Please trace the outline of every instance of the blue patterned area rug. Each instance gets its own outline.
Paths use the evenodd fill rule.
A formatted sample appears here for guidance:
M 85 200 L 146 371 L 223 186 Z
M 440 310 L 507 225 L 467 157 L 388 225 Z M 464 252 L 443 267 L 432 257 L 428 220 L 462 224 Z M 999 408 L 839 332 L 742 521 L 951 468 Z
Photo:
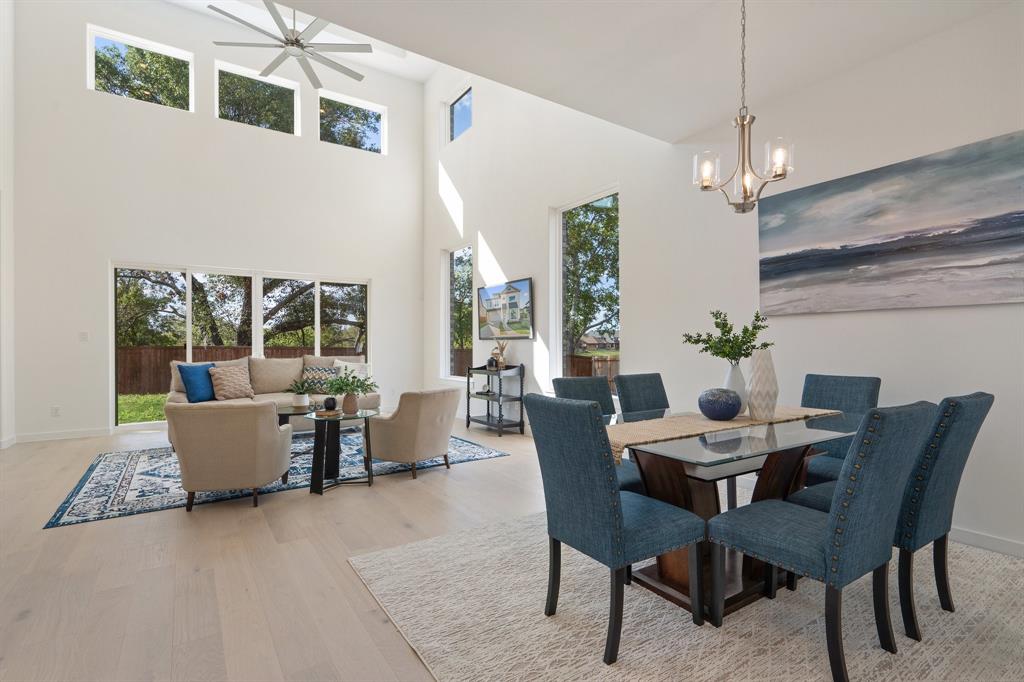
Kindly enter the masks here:
M 178 459 L 170 447 L 100 454 L 44 527 L 49 528 L 181 507 L 185 506 L 186 494 L 181 487 Z M 292 444 L 292 460 L 287 484 L 282 484 L 279 480 L 260 489 L 260 495 L 298 488 L 308 488 L 310 482 L 313 439 L 312 433 L 295 435 Z M 350 432 L 341 434 L 341 463 L 339 480 L 356 480 L 367 476 L 363 466 L 363 442 L 361 432 Z M 450 438 L 449 459 L 452 465 L 509 455 L 454 436 Z M 199 504 L 250 496 L 250 490 L 198 492 L 194 503 Z M 411 465 L 375 460 L 373 464 L 374 477 L 411 470 Z M 417 463 L 418 470 L 444 465 L 443 457 Z

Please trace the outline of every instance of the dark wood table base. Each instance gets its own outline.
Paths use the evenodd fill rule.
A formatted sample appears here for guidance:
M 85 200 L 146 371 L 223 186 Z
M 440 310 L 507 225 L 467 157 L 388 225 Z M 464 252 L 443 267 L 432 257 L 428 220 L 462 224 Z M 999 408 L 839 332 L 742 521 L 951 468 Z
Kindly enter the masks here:
M 722 512 L 717 480 L 738 475 L 733 462 L 726 475 L 715 477 L 715 467 L 691 467 L 678 460 L 646 452 L 640 449 L 632 449 L 632 455 L 640 470 L 648 495 L 688 510 L 707 520 Z M 657 557 L 656 563 L 633 572 L 633 581 L 685 609 L 690 610 L 688 552 L 698 549 L 704 553 L 704 604 L 710 604 L 710 545 L 705 541 L 691 548 L 672 551 Z M 797 485 L 804 459 L 812 447 L 807 446 L 770 453 L 761 464 L 759 459 L 751 460 L 751 471 L 761 470 L 751 500 L 784 499 Z M 726 553 L 725 615 L 733 612 L 764 597 L 766 564 L 729 549 Z M 786 587 L 786 571 L 777 571 L 777 586 Z
M 310 488 L 310 493 L 322 495 L 326 490 L 343 485 L 363 485 L 363 480 L 337 480 L 340 474 L 340 420 L 316 420 L 314 430 L 314 442 Z M 365 418 L 362 431 L 364 446 L 364 467 L 367 473 L 367 485 L 372 487 L 373 475 L 369 424 L 371 419 Z M 325 479 L 330 479 L 331 483 L 325 483 Z

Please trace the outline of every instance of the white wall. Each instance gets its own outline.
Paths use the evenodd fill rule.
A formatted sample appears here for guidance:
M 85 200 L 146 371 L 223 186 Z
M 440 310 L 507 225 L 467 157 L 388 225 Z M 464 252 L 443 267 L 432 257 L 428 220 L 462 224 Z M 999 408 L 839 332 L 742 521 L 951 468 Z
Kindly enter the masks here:
M 326 89 L 389 106 L 389 155 L 382 156 L 318 141 L 317 97 L 292 61 L 283 66 L 278 75 L 301 83 L 301 138 L 217 119 L 213 113 L 214 57 L 260 70 L 270 58 L 263 52 L 213 47 L 211 40 L 252 40 L 252 33 L 226 22 L 162 2 L 22 2 L 17 7 L 18 58 L 15 65 L 17 120 L 17 425 L 18 438 L 28 439 L 106 430 L 112 419 L 110 348 L 111 261 L 273 270 L 370 281 L 370 352 L 385 404 L 396 404 L 399 391 L 420 387 L 419 358 L 410 352 L 410 321 L 420 318 L 421 246 L 422 84 L 368 69 L 361 84 L 317 67 Z M 196 55 L 196 111 L 189 113 L 86 89 L 86 22 L 189 50 Z M 50 417 L 51 405 L 61 405 L 62 417 Z
M 442 279 L 441 251 L 470 243 L 476 247 L 476 286 L 505 278 L 534 276 L 538 339 L 511 342 L 513 359 L 529 364 L 531 389 L 550 390 L 547 349 L 550 338 L 549 211 L 609 186 L 619 186 L 621 207 L 622 372 L 662 371 L 672 405 L 680 409 L 693 408 L 698 391 L 721 382 L 726 366 L 681 344 L 681 332 L 709 328 L 707 310 L 721 307 L 737 319 L 748 318 L 758 304 L 756 214 L 735 216 L 719 195 L 704 196 L 689 185 L 692 150 L 716 144 L 728 165 L 736 140 L 728 123 L 677 146 L 667 145 L 495 83 L 443 68 L 425 87 L 424 226 L 424 291 L 436 291 Z M 883 405 L 983 390 L 995 393 L 996 402 L 964 477 L 955 516 L 958 537 L 996 549 L 1024 555 L 1024 459 L 1020 455 L 1024 431 L 1024 305 L 987 306 L 774 317 L 770 331 L 783 402 L 797 404 L 805 372 L 881 375 Z M 997 11 L 889 55 L 868 55 L 862 66 L 772 102 L 752 102 L 756 142 L 773 133 L 796 139 L 798 170 L 779 192 L 1009 132 L 1022 126 L 1022 5 Z M 465 82 L 474 86 L 474 128 L 454 143 L 441 145 L 439 103 Z M 425 300 L 424 381 L 440 386 L 443 301 L 440 295 Z M 438 193 L 438 167 L 442 166 L 462 198 L 462 235 Z M 476 360 L 484 360 L 492 344 L 476 341 Z M 484 241 L 494 258 L 480 252 Z
M 14 230 L 13 226 L 14 172 L 14 3 L 4 1 L 0 6 L 0 449 L 13 443 L 15 436 L 14 383 Z

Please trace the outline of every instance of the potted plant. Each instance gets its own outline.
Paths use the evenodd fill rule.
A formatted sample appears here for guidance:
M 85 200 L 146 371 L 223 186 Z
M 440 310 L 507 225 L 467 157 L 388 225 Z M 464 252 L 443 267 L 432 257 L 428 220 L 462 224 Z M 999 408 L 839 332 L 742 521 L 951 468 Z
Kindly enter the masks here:
M 309 380 L 301 379 L 294 380 L 287 391 L 293 393 L 292 405 L 298 407 L 308 407 L 310 403 L 310 393 L 314 390 L 314 385 Z
M 361 377 L 348 368 L 344 368 L 339 376 L 330 379 L 327 383 L 328 390 L 331 394 L 343 396 L 341 403 L 341 409 L 344 414 L 355 414 L 358 410 L 358 397 L 375 391 L 378 387 L 371 377 Z
M 767 319 L 759 311 L 755 311 L 752 323 L 736 333 L 733 325 L 729 320 L 727 314 L 719 310 L 712 310 L 710 314 L 717 332 L 698 333 L 694 334 L 684 333 L 683 338 L 684 343 L 700 346 L 699 352 L 706 353 L 727 360 L 730 364 L 723 387 L 733 390 L 740 396 L 741 402 L 740 414 L 747 407 L 747 393 L 742 372 L 739 366 L 741 360 L 749 357 L 757 350 L 763 350 L 773 346 L 773 342 L 757 342 L 758 335 L 768 328 Z

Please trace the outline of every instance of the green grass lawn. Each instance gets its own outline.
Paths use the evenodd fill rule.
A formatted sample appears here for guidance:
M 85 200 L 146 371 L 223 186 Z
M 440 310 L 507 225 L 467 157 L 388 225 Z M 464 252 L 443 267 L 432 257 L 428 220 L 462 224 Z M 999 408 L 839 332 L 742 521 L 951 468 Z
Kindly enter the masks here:
M 589 357 L 603 357 L 618 358 L 620 353 L 620 349 L 593 349 L 591 350 L 581 351 L 575 354 L 577 355 Z
M 139 394 L 119 395 L 117 400 L 118 412 L 118 424 L 122 424 L 164 420 L 163 406 L 166 399 L 166 394 Z

